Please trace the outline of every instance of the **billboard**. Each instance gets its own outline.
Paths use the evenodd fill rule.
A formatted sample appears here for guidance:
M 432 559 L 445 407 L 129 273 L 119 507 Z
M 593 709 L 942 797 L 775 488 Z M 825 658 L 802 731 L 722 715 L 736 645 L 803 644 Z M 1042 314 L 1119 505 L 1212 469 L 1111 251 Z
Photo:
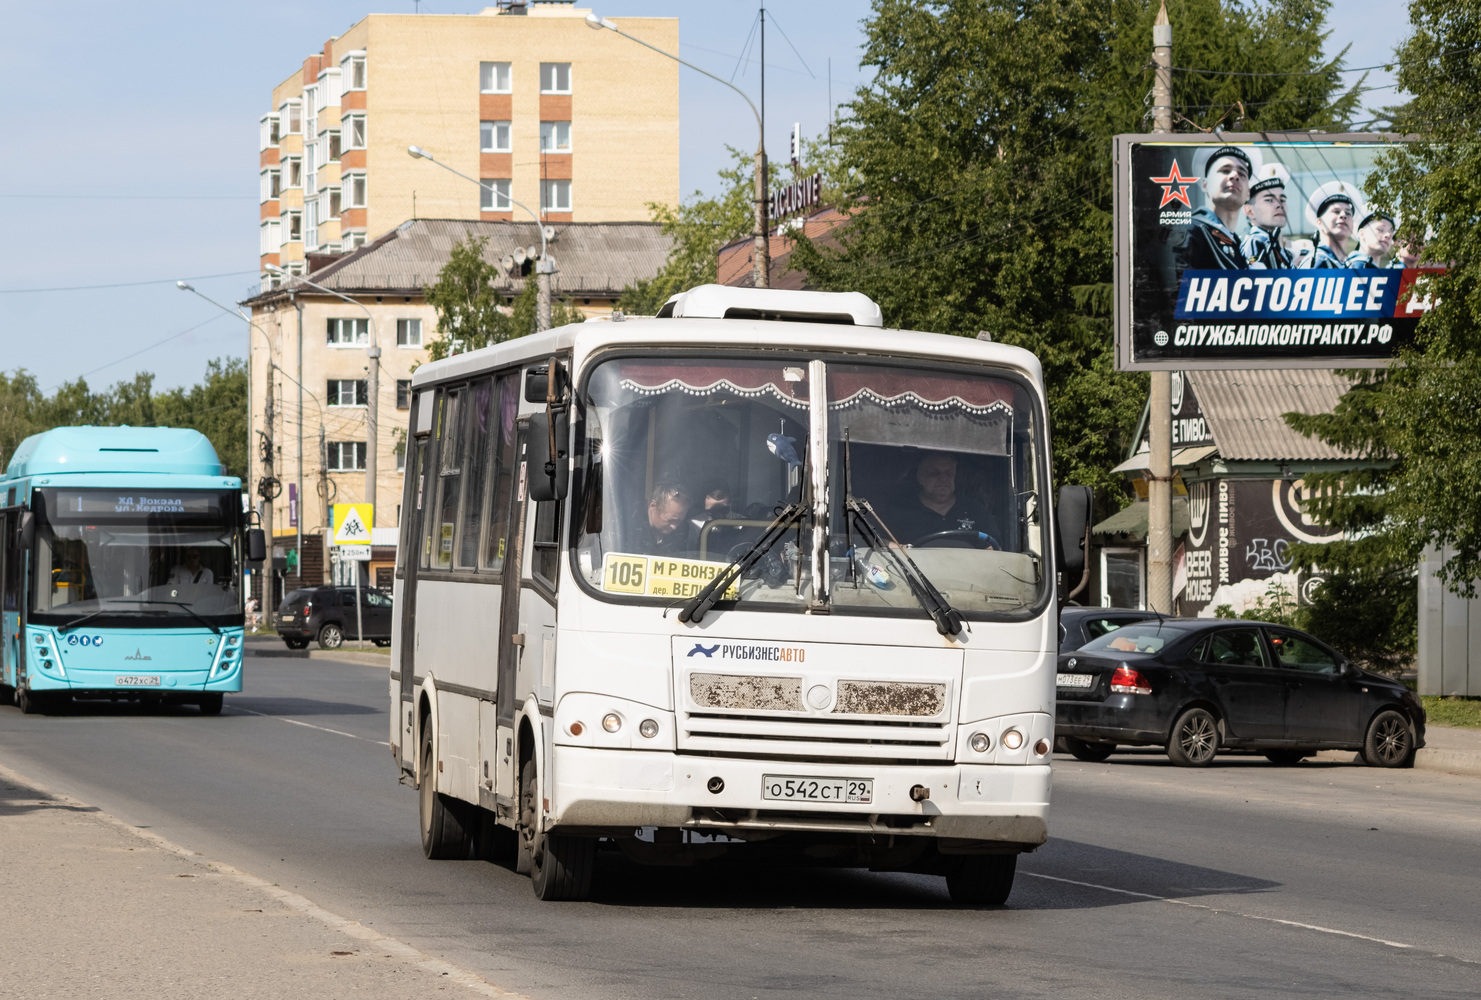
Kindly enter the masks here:
M 1116 326 L 1118 367 L 1123 370 L 1381 367 L 1413 336 L 1415 325 L 1429 306 L 1416 253 L 1392 238 L 1397 221 L 1366 201 L 1362 185 L 1396 137 L 1370 134 L 1281 136 L 1226 133 L 1222 136 L 1120 135 L 1115 142 Z

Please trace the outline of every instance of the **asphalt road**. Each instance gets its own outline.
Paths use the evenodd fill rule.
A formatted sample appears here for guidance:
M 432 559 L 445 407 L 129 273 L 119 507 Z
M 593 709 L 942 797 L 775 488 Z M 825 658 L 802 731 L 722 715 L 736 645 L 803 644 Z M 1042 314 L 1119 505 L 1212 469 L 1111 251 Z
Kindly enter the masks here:
M 425 861 L 419 849 L 414 792 L 398 785 L 386 740 L 385 667 L 335 661 L 251 658 L 246 693 L 228 697 L 224 716 L 206 719 L 190 708 L 147 711 L 104 705 L 41 718 L 0 707 L 0 763 L 137 825 L 308 897 L 319 904 L 529 996 L 598 998 L 959 997 L 1476 997 L 1481 985 L 1481 779 L 1319 762 L 1279 769 L 1258 758 L 1222 758 L 1211 770 L 1177 770 L 1156 753 L 1125 754 L 1095 765 L 1058 758 L 1050 844 L 1021 860 L 1014 894 L 1003 910 L 952 907 L 940 879 L 850 871 L 739 869 L 647 869 L 604 858 L 593 903 L 540 904 L 523 878 L 490 863 Z

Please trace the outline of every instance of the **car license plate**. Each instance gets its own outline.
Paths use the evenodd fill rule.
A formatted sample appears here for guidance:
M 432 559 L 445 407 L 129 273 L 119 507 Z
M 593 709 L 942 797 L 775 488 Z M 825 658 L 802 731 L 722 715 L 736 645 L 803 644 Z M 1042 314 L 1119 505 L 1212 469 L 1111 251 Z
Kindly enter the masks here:
M 873 779 L 789 776 L 783 775 L 763 775 L 762 799 L 769 800 L 819 802 L 835 802 L 849 804 L 872 804 Z
M 119 686 L 159 686 L 162 678 L 158 675 L 117 675 L 115 683 Z
M 1057 673 L 1056 682 L 1058 688 L 1087 689 L 1093 686 L 1096 674 L 1075 674 Z
M 281 616 L 281 620 L 285 622 L 290 622 L 294 620 L 295 616 L 292 614 L 285 614 Z

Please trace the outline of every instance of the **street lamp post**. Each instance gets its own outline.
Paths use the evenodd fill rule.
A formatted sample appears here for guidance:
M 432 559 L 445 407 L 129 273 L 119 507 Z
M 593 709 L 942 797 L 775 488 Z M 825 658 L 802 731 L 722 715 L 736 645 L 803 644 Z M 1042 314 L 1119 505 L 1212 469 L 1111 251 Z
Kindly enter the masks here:
M 283 276 L 299 284 L 306 285 L 326 294 L 340 299 L 358 308 L 367 315 L 370 343 L 367 348 L 368 366 L 367 437 L 366 473 L 364 494 L 366 502 L 372 504 L 372 522 L 370 527 L 374 527 L 376 506 L 378 422 L 379 372 L 381 354 L 375 318 L 363 304 L 347 295 L 325 287 L 301 276 L 291 275 L 276 265 L 268 264 L 264 267 L 271 273 Z
M 523 204 L 508 196 L 504 196 L 510 203 L 519 207 L 535 219 L 541 240 L 541 256 L 535 263 L 537 286 L 536 324 L 537 332 L 551 329 L 551 276 L 554 272 L 554 262 L 549 259 L 545 227 L 539 215 Z M 416 159 L 424 159 L 478 186 L 483 191 L 483 183 L 437 160 L 420 146 L 410 145 L 407 150 L 409 155 Z
M 764 125 L 760 111 L 744 92 L 729 82 L 681 58 L 621 30 L 613 21 L 601 17 L 594 13 L 587 13 L 585 20 L 588 26 L 596 30 L 607 29 L 718 82 L 739 94 L 749 105 L 756 119 L 759 136 L 755 158 L 754 177 L 755 227 L 753 261 L 753 283 L 756 288 L 769 288 L 769 261 L 766 175 L 767 171 L 764 143 Z

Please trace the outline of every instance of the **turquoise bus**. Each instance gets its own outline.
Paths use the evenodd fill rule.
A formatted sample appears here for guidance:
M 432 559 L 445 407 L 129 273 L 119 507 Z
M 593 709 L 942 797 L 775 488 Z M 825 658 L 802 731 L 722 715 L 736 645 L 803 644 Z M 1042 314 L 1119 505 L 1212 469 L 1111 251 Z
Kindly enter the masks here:
M 214 448 L 202 433 L 184 428 L 62 427 L 28 437 L 17 448 L 0 483 L 0 695 L 9 695 L 29 715 L 75 699 L 105 699 L 197 704 L 203 714 L 220 714 L 224 693 L 241 691 L 244 625 L 243 572 L 247 560 L 261 557 L 265 542 L 259 529 L 248 529 L 239 478 L 225 476 Z

